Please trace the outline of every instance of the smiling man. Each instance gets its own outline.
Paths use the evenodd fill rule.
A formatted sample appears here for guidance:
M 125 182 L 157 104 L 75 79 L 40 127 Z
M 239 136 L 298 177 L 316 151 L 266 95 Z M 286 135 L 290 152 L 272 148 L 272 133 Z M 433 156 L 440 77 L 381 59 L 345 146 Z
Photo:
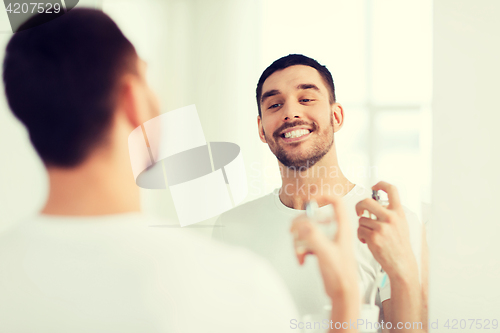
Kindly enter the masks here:
M 263 72 L 258 82 L 256 94 L 259 114 L 257 118 L 260 140 L 267 144 L 277 158 L 282 180 L 282 187 L 265 196 L 240 206 L 221 215 L 214 229 L 214 238 L 248 248 L 269 260 L 284 279 L 295 300 L 301 315 L 316 319 L 325 318 L 329 306 L 321 281 L 321 277 L 314 256 L 305 261 L 303 256 L 297 263 L 293 249 L 293 241 L 288 232 L 291 220 L 302 212 L 306 203 L 315 195 L 341 195 L 348 211 L 353 234 L 357 234 L 359 225 L 355 207 L 357 203 L 371 196 L 371 191 L 349 181 L 339 168 L 334 136 L 342 127 L 344 122 L 344 109 L 336 100 L 334 83 L 330 71 L 315 60 L 302 55 L 293 54 L 278 59 Z M 375 283 L 375 278 L 381 267 L 365 242 L 354 239 L 360 284 L 360 293 L 363 301 L 368 302 Z M 421 251 L 421 226 L 415 214 L 404 208 L 409 230 L 405 249 L 409 257 L 408 261 L 418 265 Z M 377 303 L 383 302 L 383 309 L 390 314 L 391 285 L 387 283 L 377 294 Z

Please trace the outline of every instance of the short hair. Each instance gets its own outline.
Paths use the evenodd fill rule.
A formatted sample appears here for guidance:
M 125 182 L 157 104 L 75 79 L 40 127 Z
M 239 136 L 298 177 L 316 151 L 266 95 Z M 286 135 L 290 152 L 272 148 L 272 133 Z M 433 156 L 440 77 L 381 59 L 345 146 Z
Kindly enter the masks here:
M 256 94 L 259 116 L 262 116 L 261 111 L 260 101 L 262 94 L 262 90 L 265 80 L 275 72 L 295 65 L 303 65 L 311 67 L 317 70 L 321 76 L 329 91 L 329 99 L 331 105 L 336 102 L 335 92 L 335 88 L 332 76 L 328 69 L 312 58 L 299 54 L 290 54 L 275 61 L 268 67 L 263 72 L 258 82 L 256 90 Z
M 108 15 L 99 10 L 89 9 L 74 9 L 48 22 L 36 26 L 41 14 L 35 15 L 22 25 L 8 43 L 3 64 L 3 80 L 8 103 L 15 116 L 26 126 L 33 146 L 46 166 L 71 167 L 81 164 L 95 147 L 106 142 L 108 130 L 112 122 L 119 80 L 126 72 L 137 73 L 137 54 L 134 47 Z

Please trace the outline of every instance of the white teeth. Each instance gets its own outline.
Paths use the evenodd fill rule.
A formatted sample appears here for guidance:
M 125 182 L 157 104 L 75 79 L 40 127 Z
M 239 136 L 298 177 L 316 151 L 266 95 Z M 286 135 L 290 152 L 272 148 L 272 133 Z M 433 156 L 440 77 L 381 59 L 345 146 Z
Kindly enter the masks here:
M 299 130 L 292 131 L 285 133 L 284 137 L 287 138 L 294 138 L 299 137 L 305 135 L 309 133 L 309 130 L 303 129 Z

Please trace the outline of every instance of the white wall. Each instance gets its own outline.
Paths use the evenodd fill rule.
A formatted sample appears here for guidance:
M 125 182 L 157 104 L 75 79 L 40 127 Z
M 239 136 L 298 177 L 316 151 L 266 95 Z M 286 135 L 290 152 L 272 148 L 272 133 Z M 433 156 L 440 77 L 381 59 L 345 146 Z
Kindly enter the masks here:
M 439 328 L 435 332 L 450 331 L 444 327 L 447 319 L 458 319 L 495 319 L 500 320 L 500 243 L 498 239 L 500 232 L 500 218 L 497 212 L 500 188 L 499 164 L 500 122 L 500 110 L 498 98 L 500 87 L 500 49 L 498 41 L 500 30 L 500 2 L 496 0 L 484 0 L 477 2 L 465 0 L 436 0 L 434 5 L 434 73 L 433 138 L 433 153 L 432 220 L 430 231 L 431 262 L 430 273 L 430 323 L 438 320 Z M 480 332 L 478 328 L 469 330 L 470 320 L 466 329 L 459 332 Z

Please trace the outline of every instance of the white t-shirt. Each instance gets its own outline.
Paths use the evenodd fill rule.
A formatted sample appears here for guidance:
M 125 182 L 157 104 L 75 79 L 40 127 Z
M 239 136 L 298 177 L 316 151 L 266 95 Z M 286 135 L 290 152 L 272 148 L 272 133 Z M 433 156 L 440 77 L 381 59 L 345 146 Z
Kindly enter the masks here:
M 0 332 L 75 333 L 86 332 L 147 333 L 160 332 L 290 332 L 290 319 L 297 317 L 294 304 L 283 283 L 266 262 L 243 249 L 234 249 L 193 234 L 189 229 L 152 227 L 147 225 L 159 225 L 164 223 L 139 213 L 129 213 L 96 217 L 61 217 L 42 215 L 20 222 L 0 235 Z
M 331 302 L 325 292 L 320 272 L 315 256 L 307 256 L 303 267 L 298 264 L 293 247 L 293 238 L 290 232 L 291 222 L 295 217 L 304 212 L 303 210 L 295 210 L 284 205 L 279 198 L 279 188 L 270 194 L 237 207 L 221 215 L 214 226 L 213 238 L 220 240 L 232 245 L 242 246 L 249 249 L 268 260 L 285 281 L 295 301 L 301 316 L 324 317 L 328 315 L 326 309 Z M 357 184 L 343 199 L 351 223 L 360 280 L 361 295 L 365 303 L 368 302 L 377 272 L 380 271 L 380 265 L 374 258 L 367 245 L 360 242 L 357 236 L 357 230 L 359 226 L 358 217 L 355 210 L 355 205 L 360 201 L 371 196 L 371 191 Z M 420 258 L 421 248 L 421 224 L 415 214 L 405 208 L 405 213 L 410 229 L 410 242 L 416 258 Z M 386 283 L 377 296 L 377 305 L 390 298 L 390 283 Z

